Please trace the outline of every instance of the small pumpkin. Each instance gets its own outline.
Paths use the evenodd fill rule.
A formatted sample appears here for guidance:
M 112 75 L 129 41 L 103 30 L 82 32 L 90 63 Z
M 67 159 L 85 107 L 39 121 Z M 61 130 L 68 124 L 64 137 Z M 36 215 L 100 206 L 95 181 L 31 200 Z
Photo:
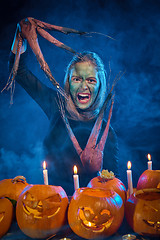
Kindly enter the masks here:
M 20 194 L 23 190 L 28 184 L 26 181 L 26 178 L 22 176 L 18 176 L 12 179 L 4 179 L 0 181 L 0 197 L 7 197 L 13 200 L 17 201 Z
M 67 216 L 66 212 L 68 207 L 68 198 L 65 192 L 62 187 L 58 186 L 44 185 L 30 185 L 26 187 L 19 197 L 17 202 L 16 211 L 17 222 L 19 226 L 23 233 L 32 238 L 45 238 L 50 236 L 58 232 L 62 226 L 66 223 Z
M 100 172 L 100 176 L 95 177 L 88 183 L 87 187 L 96 188 L 101 188 L 105 190 L 110 189 L 112 189 L 120 195 L 124 203 L 126 199 L 126 188 L 122 181 L 115 177 L 113 172 L 108 172 L 108 170 L 102 170 L 102 172 Z
M 137 190 L 147 188 L 157 188 L 157 187 L 160 182 L 160 170 L 145 170 L 141 175 L 138 181 L 137 186 Z
M 13 218 L 13 206 L 11 202 L 6 198 L 0 198 L 0 238 L 5 235 L 8 231 L 11 225 Z
M 152 188 L 148 189 L 143 189 L 139 190 L 132 194 L 126 202 L 125 211 L 126 218 L 129 224 L 133 230 L 137 233 L 141 235 L 144 235 L 154 237 L 160 236 L 160 189 Z
M 104 236 L 107 237 L 113 234 L 117 231 L 121 224 L 124 216 L 124 205 L 122 200 L 120 196 L 115 192 L 111 190 L 106 190 L 95 188 L 91 188 L 85 187 L 87 188 L 80 188 L 75 191 L 71 199 L 68 210 L 68 222 L 70 226 L 74 233 L 83 238 L 90 239 L 99 238 Z

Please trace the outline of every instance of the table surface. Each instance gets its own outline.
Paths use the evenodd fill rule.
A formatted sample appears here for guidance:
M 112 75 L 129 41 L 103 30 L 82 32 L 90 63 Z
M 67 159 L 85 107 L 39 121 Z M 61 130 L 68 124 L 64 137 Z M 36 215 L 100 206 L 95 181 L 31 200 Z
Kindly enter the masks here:
M 122 236 L 128 234 L 133 234 L 135 235 L 137 240 L 157 240 L 160 238 L 154 238 L 143 236 L 137 235 L 139 234 L 134 233 L 128 225 L 125 219 L 124 220 L 121 226 L 117 232 L 113 235 L 109 237 L 105 238 L 103 238 L 103 240 L 105 239 L 110 240 L 122 240 Z M 6 235 L 1 238 L 1 240 L 30 240 L 33 239 L 29 237 L 24 234 L 23 233 L 19 228 L 16 222 L 17 221 L 13 221 L 11 227 Z M 67 238 L 74 240 L 84 240 L 84 238 L 81 238 L 74 234 L 69 227 L 70 226 L 65 226 L 65 232 L 64 230 L 58 233 L 54 236 L 49 238 L 46 238 L 46 240 L 59 240 L 66 237 Z M 102 240 L 102 237 L 101 239 Z

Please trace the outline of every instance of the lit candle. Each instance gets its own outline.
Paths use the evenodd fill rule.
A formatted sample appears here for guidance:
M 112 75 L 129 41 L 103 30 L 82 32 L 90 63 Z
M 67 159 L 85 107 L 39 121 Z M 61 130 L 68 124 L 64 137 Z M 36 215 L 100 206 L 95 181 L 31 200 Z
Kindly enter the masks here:
M 125 234 L 127 235 L 123 235 L 122 238 L 124 240 L 132 240 L 136 239 L 136 236 L 131 234 Z
M 127 171 L 127 177 L 128 183 L 129 197 L 133 192 L 132 176 L 131 163 L 132 162 L 128 161 L 127 166 L 128 170 Z
M 152 166 L 151 155 L 149 154 L 147 154 L 148 162 L 148 170 L 152 170 Z
M 68 238 L 64 237 L 66 238 L 62 238 L 59 240 L 70 240 L 72 239 Z
M 76 191 L 79 187 L 79 177 L 77 173 L 77 167 L 75 164 L 73 169 L 74 173 L 73 177 L 74 183 L 74 188 Z
M 48 170 L 46 168 L 46 163 L 44 160 L 43 165 L 43 172 L 44 184 L 47 185 L 48 185 Z

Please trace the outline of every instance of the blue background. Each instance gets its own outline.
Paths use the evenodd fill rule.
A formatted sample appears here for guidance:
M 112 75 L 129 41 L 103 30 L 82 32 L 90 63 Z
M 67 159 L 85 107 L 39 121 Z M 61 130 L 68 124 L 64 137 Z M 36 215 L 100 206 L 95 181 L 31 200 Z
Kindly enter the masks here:
M 160 55 L 160 1 L 156 0 L 85 0 L 74 1 L 68 0 L 52 1 L 46 0 L 33 1 L 29 0 L 17 1 L 19 0 L 11 1 L 6 0 L 1 8 L 0 35 L 0 89 L 2 90 L 6 83 L 9 75 L 7 62 L 17 23 L 22 19 L 26 17 L 32 17 L 56 25 L 63 26 L 89 32 L 96 32 L 105 34 L 114 37 L 115 41 L 101 34 L 92 34 L 87 36 L 69 35 L 52 32 L 52 35 L 78 52 L 85 50 L 97 52 L 104 62 L 107 72 L 111 69 L 110 83 L 114 80 L 117 74 L 124 73 L 117 85 L 115 89 L 116 95 L 112 119 L 111 123 L 117 134 L 119 143 L 120 155 L 120 167 L 121 179 L 126 185 L 127 181 L 126 177 L 127 161 L 132 161 L 133 179 L 133 184 L 135 188 L 140 175 L 147 167 L 147 160 L 146 156 L 149 152 L 152 155 L 153 169 L 160 169 Z M 42 168 L 43 157 L 42 142 L 47 132 L 48 126 L 48 121 L 45 115 L 39 107 L 25 92 L 17 83 L 14 98 L 14 104 L 10 107 L 10 92 L 4 91 L 0 96 L 0 180 L 4 178 L 12 178 L 18 175 L 24 175 L 29 183 L 43 183 Z M 54 76 L 62 85 L 66 67 L 73 56 L 69 53 L 56 47 L 39 36 L 39 44 Z M 52 88 L 51 82 L 45 77 L 34 56 L 28 46 L 29 55 L 28 60 L 28 67 L 43 81 Z

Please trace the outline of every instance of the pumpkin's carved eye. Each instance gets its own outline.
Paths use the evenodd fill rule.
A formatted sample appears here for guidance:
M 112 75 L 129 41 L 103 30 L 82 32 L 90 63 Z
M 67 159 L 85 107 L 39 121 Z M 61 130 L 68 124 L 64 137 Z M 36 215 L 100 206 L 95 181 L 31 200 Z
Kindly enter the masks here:
M 87 219 L 85 220 L 92 221 L 95 215 L 93 210 L 91 208 L 87 207 L 83 207 L 82 210 L 84 214 L 84 217 Z
M 59 194 L 54 194 L 54 195 L 42 200 L 37 200 L 36 197 L 28 192 L 24 195 L 23 200 L 23 208 L 26 214 L 28 215 L 32 214 L 34 217 L 35 218 L 43 218 L 41 217 L 46 216 L 49 218 L 53 217 L 55 215 L 59 212 L 61 204 L 61 198 Z
M 32 195 L 28 192 L 27 191 L 23 198 L 25 200 L 31 201 L 35 201 L 36 200 L 34 196 L 35 195 Z
M 44 211 L 46 215 L 50 215 L 51 212 L 52 214 L 51 213 L 52 217 L 54 213 L 55 215 L 60 209 L 62 200 L 61 199 L 59 194 L 56 194 L 48 198 L 43 200 L 43 205 Z
M 61 198 L 59 194 L 54 194 L 56 195 L 52 195 L 52 196 L 45 199 L 46 201 L 55 202 L 61 202 Z
M 104 209 L 99 213 L 102 215 L 107 214 L 109 217 L 111 215 L 110 211 L 106 209 Z
M 1 212 L 0 215 L 0 223 L 3 219 L 5 214 L 5 212 Z
M 28 192 L 24 195 L 23 199 L 23 203 L 24 201 L 25 205 L 29 206 L 31 208 L 35 209 L 37 206 L 38 202 L 36 198 Z
M 103 209 L 100 213 L 98 217 L 97 218 L 97 224 L 103 224 L 109 221 L 107 220 L 110 220 L 111 218 L 111 212 L 109 210 L 105 209 Z
M 154 207 L 145 203 L 144 206 L 144 210 L 148 211 L 148 210 L 152 212 L 153 212 L 153 213 L 158 211 L 159 210 Z

